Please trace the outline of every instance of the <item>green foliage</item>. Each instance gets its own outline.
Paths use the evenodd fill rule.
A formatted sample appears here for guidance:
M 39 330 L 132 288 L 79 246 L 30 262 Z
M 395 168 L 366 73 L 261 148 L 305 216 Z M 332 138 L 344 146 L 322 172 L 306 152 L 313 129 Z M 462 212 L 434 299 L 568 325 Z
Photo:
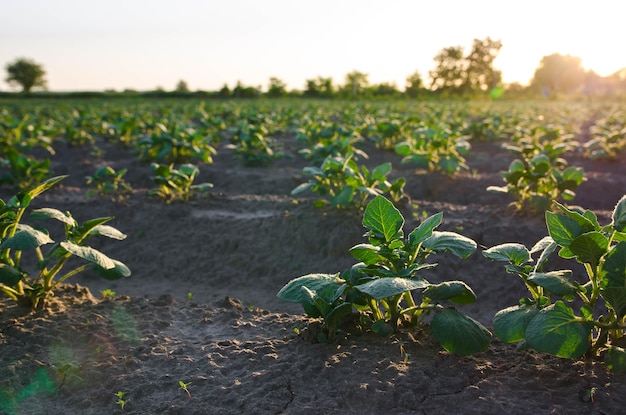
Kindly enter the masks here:
M 208 164 L 212 163 L 212 157 L 217 153 L 212 143 L 213 138 L 202 133 L 203 132 L 174 121 L 171 121 L 168 126 L 162 123 L 157 123 L 150 134 L 146 134 L 135 141 L 135 148 L 141 160 L 145 161 L 161 163 L 185 163 L 194 160 L 199 160 Z
M 410 163 L 427 169 L 431 171 L 437 170 L 452 175 L 461 170 L 468 170 L 464 156 L 469 152 L 471 145 L 468 139 L 470 137 L 454 133 L 441 126 L 434 126 L 431 128 L 426 128 L 415 131 L 412 137 L 410 137 L 398 143 L 395 147 L 396 153 L 403 156 L 402 163 Z
M 363 217 L 363 225 L 367 230 L 368 243 L 359 244 L 351 248 L 350 252 L 359 262 L 344 272 L 336 274 L 309 274 L 292 280 L 279 291 L 278 297 L 284 300 L 302 304 L 307 314 L 312 317 L 322 317 L 330 341 L 336 336 L 347 316 L 356 312 L 360 318 L 349 320 L 359 322 L 378 334 L 384 335 L 392 333 L 401 325 L 415 326 L 424 323 L 424 318 L 430 314 L 434 314 L 431 324 L 431 329 L 436 340 L 449 352 L 465 355 L 485 350 L 490 342 L 491 334 L 483 325 L 453 308 L 445 307 L 446 303 L 465 304 L 474 302 L 475 296 L 470 287 L 462 281 L 449 281 L 433 285 L 419 275 L 420 271 L 433 268 L 438 264 L 425 262 L 427 258 L 436 253 L 448 252 L 465 259 L 475 251 L 476 243 L 470 239 L 454 232 L 443 232 L 434 230 L 441 224 L 443 215 L 439 213 L 429 217 L 405 237 L 404 230 L 404 218 L 390 201 L 378 195 L 366 207 Z M 421 300 L 416 302 L 415 291 L 421 290 Z
M 618 156 L 626 147 L 626 118 L 623 111 L 615 110 L 607 116 L 597 121 L 590 129 L 592 137 L 589 141 L 584 144 L 585 153 L 592 159 L 605 159 L 616 160 Z
M 483 251 L 483 256 L 496 261 L 507 262 L 506 271 L 520 277 L 530 293 L 530 298 L 522 299 L 519 305 L 500 310 L 494 317 L 494 329 L 497 336 L 505 342 L 522 342 L 528 347 L 564 358 L 577 358 L 585 354 L 592 356 L 604 354 L 607 365 L 616 371 L 626 371 L 626 352 L 611 342 L 623 337 L 626 332 L 626 195 L 617 204 L 612 215 L 612 222 L 607 225 L 600 225 L 595 214 L 588 210 L 571 209 L 554 201 L 557 212 L 545 212 L 548 235 L 529 250 L 524 245 L 513 243 L 498 245 Z M 586 272 L 586 281 L 575 281 L 572 270 L 544 271 L 550 256 L 555 252 L 563 259 L 574 260 L 583 265 Z M 577 314 L 570 305 L 576 296 L 581 303 Z M 538 257 L 536 263 L 531 257 L 536 253 Z
M 199 168 L 192 164 L 183 164 L 177 170 L 173 164 L 168 165 L 152 163 L 151 167 L 153 172 L 152 180 L 158 187 L 151 190 L 150 194 L 159 197 L 168 203 L 176 201 L 181 201 L 185 202 L 189 200 L 191 196 L 197 193 L 203 194 L 214 186 L 210 183 L 193 184 L 199 173 Z
M 6 82 L 10 84 L 16 84 L 22 87 L 23 92 L 27 93 L 31 91 L 32 88 L 37 87 L 46 88 L 45 71 L 41 65 L 34 62 L 33 60 L 25 58 L 19 58 L 14 61 L 6 65 L 7 77 Z
M 118 240 L 126 239 L 126 235 L 106 224 L 113 217 L 108 217 L 92 219 L 80 224 L 67 212 L 62 212 L 52 208 L 43 208 L 32 210 L 27 218 L 33 221 L 48 220 L 52 219 L 62 223 L 64 227 L 63 241 L 56 242 L 52 239 L 48 230 L 39 225 L 35 227 L 23 222 L 27 210 L 33 199 L 66 177 L 60 176 L 45 181 L 27 190 L 19 192 L 7 202 L 0 200 L 0 290 L 14 300 L 28 305 L 34 308 L 43 308 L 48 297 L 52 295 L 55 287 L 72 276 L 89 268 L 95 269 L 104 279 L 113 280 L 130 276 L 130 271 L 126 265 L 85 244 L 91 237 L 98 235 Z M 81 258 L 86 263 L 76 267 L 65 273 L 60 272 L 71 257 Z M 26 262 L 24 254 L 34 252 L 35 256 L 31 262 Z M 32 269 L 36 269 L 34 278 L 30 277 Z M 44 250 L 43 245 L 51 245 L 50 249 Z
M 233 149 L 236 157 L 240 159 L 245 166 L 268 166 L 273 160 L 282 156 L 281 152 L 275 152 L 274 149 L 277 145 L 274 139 L 269 135 L 269 131 L 264 123 L 253 124 L 246 121 L 242 121 L 234 132 L 231 142 L 227 147 Z
M 486 189 L 491 192 L 508 194 L 514 198 L 514 205 L 518 211 L 528 210 L 534 212 L 542 212 L 549 208 L 552 202 L 562 199 L 569 202 L 575 198 L 575 191 L 584 181 L 584 169 L 580 167 L 567 166 L 567 161 L 559 156 L 563 153 L 577 147 L 577 142 L 573 141 L 571 135 L 562 135 L 560 130 L 542 126 L 533 129 L 531 133 L 513 143 L 504 145 L 509 151 L 518 157 L 511 162 L 508 170 L 501 173 L 507 186 L 490 186 Z
M 391 171 L 391 163 L 384 163 L 376 167 L 371 171 L 364 165 L 359 166 L 354 159 L 354 154 L 349 154 L 345 157 L 339 156 L 328 156 L 319 168 L 315 167 L 304 167 L 303 172 L 308 175 L 313 176 L 309 181 L 298 186 L 291 193 L 296 195 L 306 190 L 311 190 L 326 198 L 317 200 L 315 204 L 318 208 L 329 204 L 336 208 L 343 208 L 352 207 L 360 210 L 364 207 L 370 197 L 388 193 L 394 201 L 399 201 L 404 195 L 403 189 L 405 182 L 405 178 L 398 178 L 391 182 L 386 178 Z
M 121 200 L 132 192 L 132 186 L 122 177 L 127 173 L 127 169 L 124 169 L 117 171 L 108 165 L 97 168 L 93 175 L 86 177 L 86 184 L 92 187 L 87 192 L 87 196 L 90 197 L 96 195 L 103 197 L 109 195 L 115 196 L 117 199 Z

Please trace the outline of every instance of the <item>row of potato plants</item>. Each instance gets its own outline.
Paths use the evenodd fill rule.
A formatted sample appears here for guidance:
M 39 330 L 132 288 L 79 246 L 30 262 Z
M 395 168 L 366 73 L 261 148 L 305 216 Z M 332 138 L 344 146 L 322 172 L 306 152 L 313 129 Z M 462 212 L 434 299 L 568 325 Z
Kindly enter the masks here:
M 423 277 L 423 271 L 435 268 L 437 263 L 427 262 L 428 257 L 446 252 L 465 259 L 475 252 L 477 245 L 473 240 L 455 232 L 436 230 L 443 220 L 443 212 L 427 217 L 407 235 L 404 231 L 405 219 L 393 203 L 382 196 L 377 196 L 365 207 L 362 223 L 366 230 L 367 242 L 355 245 L 349 251 L 358 262 L 346 270 L 332 274 L 314 273 L 295 278 L 287 283 L 276 295 L 283 300 L 300 303 L 308 316 L 323 319 L 323 330 L 316 335 L 319 342 L 333 341 L 346 331 L 367 330 L 383 335 L 390 335 L 399 329 L 428 324 L 435 339 L 446 350 L 452 353 L 466 355 L 486 350 L 491 343 L 492 333 L 484 325 L 458 310 L 456 306 L 475 302 L 476 294 L 466 282 L 455 280 L 433 284 Z M 532 349 L 565 358 L 574 358 L 603 356 L 608 368 L 620 372 L 626 371 L 626 351 L 619 342 L 626 334 L 626 194 L 615 205 L 609 224 L 601 224 L 594 212 L 580 208 L 571 208 L 555 202 L 554 211 L 545 211 L 547 235 L 530 248 L 515 242 L 501 244 L 482 251 L 483 256 L 491 260 L 505 262 L 505 272 L 518 275 L 528 290 L 529 297 L 520 299 L 519 303 L 498 311 L 493 320 L 494 334 L 505 343 L 518 343 L 520 349 Z M 548 270 L 547 264 L 555 253 L 562 259 L 575 261 L 584 265 L 587 280 L 577 282 L 571 269 Z
M 157 103 L 84 105 L 79 107 L 17 105 L 2 109 L 0 116 L 3 149 L 0 166 L 9 169 L 0 180 L 17 188 L 25 188 L 51 175 L 49 158 L 39 159 L 33 155 L 38 147 L 53 155 L 55 142 L 63 141 L 70 145 L 93 146 L 93 153 L 97 155 L 96 137 L 114 141 L 129 148 L 140 160 L 169 168 L 153 168 L 153 180 L 158 187 L 153 194 L 168 193 L 158 191 L 169 181 L 157 172 L 179 171 L 182 164 L 202 165 L 211 163 L 223 141 L 246 166 L 269 166 L 275 158 L 284 156 L 277 135 L 293 134 L 299 146 L 298 153 L 312 164 L 303 171 L 314 178 L 303 188 L 311 188 L 324 197 L 318 204 L 364 206 L 365 199 L 348 195 L 359 188 L 361 193 L 374 195 L 381 192 L 369 192 L 363 164 L 358 160 L 368 158 L 361 146 L 367 139 L 383 150 L 394 151 L 403 157 L 402 162 L 452 175 L 468 168 L 464 158 L 471 148 L 471 140 L 500 140 L 516 157 L 508 171 L 502 173 L 506 186 L 492 186 L 488 190 L 510 194 L 517 209 L 545 210 L 552 200 L 571 200 L 584 178 L 582 169 L 568 166 L 561 153 L 575 151 L 581 147 L 565 131 L 579 131 L 573 120 L 583 119 L 599 108 L 574 106 L 552 107 L 524 104 L 509 107 L 493 105 L 456 103 L 442 104 L 431 103 L 417 104 L 398 103 L 385 105 L 370 103 L 298 103 L 287 101 L 283 103 L 179 103 L 175 105 Z M 591 130 L 613 131 L 604 135 L 614 142 L 619 142 L 619 107 L 603 108 L 612 115 L 598 121 Z M 598 155 L 599 138 L 585 144 L 591 154 Z M 337 160 L 343 160 L 340 175 L 336 171 Z M 338 186 L 328 184 L 330 174 Z M 112 186 L 100 186 L 99 192 Z M 400 186 L 399 182 L 393 189 L 397 193 Z M 344 188 L 346 193 L 337 198 Z

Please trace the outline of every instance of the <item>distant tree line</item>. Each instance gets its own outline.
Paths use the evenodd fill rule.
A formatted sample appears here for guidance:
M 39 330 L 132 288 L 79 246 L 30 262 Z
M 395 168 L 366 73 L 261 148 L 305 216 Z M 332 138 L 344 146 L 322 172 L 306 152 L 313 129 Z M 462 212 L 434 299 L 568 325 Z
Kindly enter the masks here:
M 484 96 L 499 97 L 504 93 L 512 97 L 531 97 L 535 96 L 556 97 L 576 95 L 589 96 L 626 96 L 626 67 L 607 77 L 602 77 L 592 71 L 587 71 L 582 67 L 581 58 L 556 53 L 542 58 L 529 86 L 523 86 L 517 83 L 502 85 L 502 72 L 494 67 L 494 62 L 502 46 L 501 41 L 488 38 L 474 39 L 471 49 L 467 54 L 462 46 L 445 47 L 434 56 L 435 68 L 427 73 L 431 82 L 428 86 L 418 70 L 408 76 L 402 90 L 394 83 L 370 84 L 368 74 L 356 70 L 346 73 L 343 84 L 336 84 L 331 77 L 319 76 L 305 81 L 303 90 L 288 90 L 286 83 L 276 77 L 271 77 L 265 91 L 262 86 L 246 86 L 239 81 L 232 89 L 227 85 L 216 91 L 191 91 L 186 81 L 180 80 L 171 92 L 159 87 L 152 91 L 138 92 L 133 90 L 55 94 L 49 95 L 96 96 L 130 96 L 137 95 L 157 97 L 245 98 L 276 97 L 339 98 L 345 99 L 362 98 L 395 98 L 399 97 L 418 98 L 459 97 L 472 98 Z M 7 83 L 21 87 L 23 93 L 27 94 L 37 88 L 45 90 L 47 84 L 43 67 L 30 59 L 20 58 L 6 65 Z

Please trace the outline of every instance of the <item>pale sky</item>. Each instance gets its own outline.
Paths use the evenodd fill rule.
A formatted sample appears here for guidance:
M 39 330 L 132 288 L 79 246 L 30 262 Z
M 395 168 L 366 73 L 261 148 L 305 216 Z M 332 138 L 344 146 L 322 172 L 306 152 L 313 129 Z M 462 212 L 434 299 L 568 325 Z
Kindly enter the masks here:
M 181 78 L 194 90 L 216 90 L 226 83 L 231 89 L 239 79 L 245 86 L 261 86 L 266 91 L 270 77 L 277 77 L 287 83 L 289 89 L 304 89 L 305 81 L 318 76 L 332 77 L 335 84 L 343 84 L 347 73 L 356 70 L 369 74 L 370 83 L 395 82 L 400 90 L 404 89 L 406 77 L 417 70 L 425 80 L 434 66 L 433 58 L 444 47 L 460 45 L 469 53 L 473 39 L 490 37 L 504 44 L 494 65 L 502 71 L 505 82 L 528 83 L 543 56 L 554 53 L 569 54 L 582 58 L 583 66 L 605 76 L 626 66 L 626 25 L 624 21 L 626 5 L 623 0 L 527 0 L 523 1 L 471 0 L 426 1 L 410 0 L 222 0 L 0 0 L 0 90 L 7 90 L 5 65 L 19 57 L 30 58 L 43 65 L 51 91 L 122 89 L 152 90 L 158 87 L 171 90 Z

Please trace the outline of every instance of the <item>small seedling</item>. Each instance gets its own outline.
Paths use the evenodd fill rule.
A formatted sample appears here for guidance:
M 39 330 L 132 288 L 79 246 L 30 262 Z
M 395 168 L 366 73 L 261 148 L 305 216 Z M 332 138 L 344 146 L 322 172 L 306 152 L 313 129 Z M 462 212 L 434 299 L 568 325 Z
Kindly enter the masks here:
M 126 405 L 129 401 L 128 399 L 124 399 L 127 393 L 122 391 L 118 391 L 115 395 L 117 398 L 117 402 L 116 400 L 117 406 L 118 404 L 123 412 Z
M 187 297 L 188 301 L 192 302 L 193 300 L 193 296 L 192 292 L 188 292 L 187 295 Z
M 180 389 L 184 390 L 187 394 L 189 399 L 191 399 L 191 395 L 188 389 L 188 386 L 193 382 L 185 383 L 183 381 L 179 381 L 179 383 Z
M 101 294 L 101 299 L 111 299 L 115 297 L 116 296 L 116 292 L 110 289 L 105 289 L 100 292 Z

